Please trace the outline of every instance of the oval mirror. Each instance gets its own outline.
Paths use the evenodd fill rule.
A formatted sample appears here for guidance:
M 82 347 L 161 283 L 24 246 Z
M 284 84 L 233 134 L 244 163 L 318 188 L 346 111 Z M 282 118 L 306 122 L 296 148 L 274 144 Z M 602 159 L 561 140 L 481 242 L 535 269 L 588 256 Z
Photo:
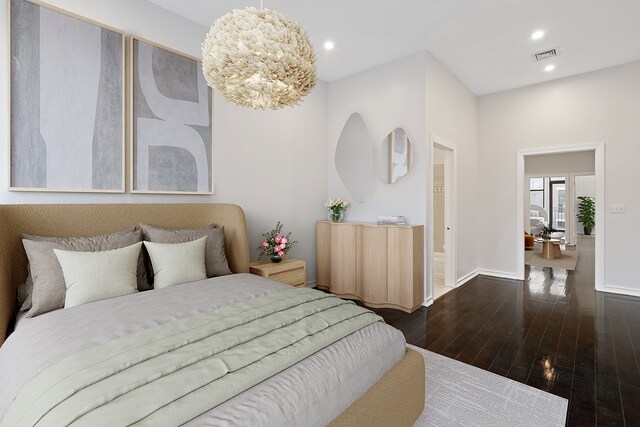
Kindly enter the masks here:
M 387 135 L 381 143 L 380 162 L 380 175 L 383 181 L 390 184 L 394 184 L 408 174 L 412 167 L 413 159 L 412 145 L 405 131 L 401 128 L 397 128 Z
M 373 156 L 372 147 L 366 126 L 360 114 L 354 112 L 349 118 L 344 126 L 338 141 L 335 154 L 335 164 L 338 175 L 354 199 L 358 202 L 366 202 L 372 170 Z

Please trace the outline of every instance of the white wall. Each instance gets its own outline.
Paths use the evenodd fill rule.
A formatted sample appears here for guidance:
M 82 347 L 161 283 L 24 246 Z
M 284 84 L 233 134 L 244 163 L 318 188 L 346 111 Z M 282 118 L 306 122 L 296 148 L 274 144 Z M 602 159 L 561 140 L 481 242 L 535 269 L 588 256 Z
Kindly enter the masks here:
M 535 177 L 562 176 L 572 173 L 591 174 L 595 174 L 595 155 L 594 151 L 585 151 L 581 152 L 564 153 L 537 155 L 525 156 L 525 172 L 528 176 Z
M 640 182 L 640 169 L 637 165 L 640 151 L 640 61 L 629 64 L 533 86 L 485 96 L 479 98 L 479 179 L 483 202 L 479 211 L 482 223 L 490 226 L 480 227 L 483 249 L 480 253 L 480 267 L 512 275 L 516 275 L 517 257 L 516 220 L 516 151 L 522 149 L 553 147 L 598 142 L 606 143 L 605 164 L 605 199 L 598 202 L 608 204 L 626 204 L 626 215 L 608 215 L 598 220 L 606 222 L 605 251 L 605 285 L 608 290 L 640 294 L 640 282 L 633 268 L 640 256 L 640 247 L 634 244 L 638 239 L 637 225 L 640 220 L 640 192 L 634 183 Z
M 456 281 L 474 273 L 478 268 L 478 256 L 477 231 L 478 227 L 477 212 L 480 208 L 479 203 L 485 204 L 478 197 L 479 188 L 477 182 L 478 166 L 477 162 L 478 150 L 478 114 L 477 97 L 464 86 L 453 73 L 447 69 L 431 55 L 427 53 L 426 83 L 427 121 L 427 132 L 455 144 L 457 160 L 457 273 Z M 429 192 L 432 185 L 429 180 Z
M 8 173 L 0 173 L 0 203 L 220 203 L 236 203 L 243 207 L 247 215 L 251 248 L 257 247 L 261 233 L 273 227 L 277 220 L 281 220 L 300 242 L 290 255 L 307 260 L 308 280 L 315 280 L 315 220 L 326 216 L 323 204 L 327 193 L 326 146 L 327 88 L 325 83 L 321 81 L 301 106 L 278 111 L 256 111 L 233 106 L 216 94 L 214 102 L 214 181 L 216 194 L 212 196 L 178 196 L 111 194 L 22 193 L 8 192 Z M 208 29 L 182 18 L 144 0 L 49 0 L 51 4 L 122 30 L 196 56 L 200 56 L 200 45 Z M 0 68 L 0 129 L 8 129 L 8 66 Z M 3 30 L 0 34 L 0 57 L 8 58 L 8 34 Z M 8 153 L 8 134 L 3 131 L 0 135 L 0 152 Z M 7 0 L 0 0 L 0 22 L 7 22 Z M 3 170 L 9 165 L 5 159 Z M 252 259 L 257 254 L 252 250 Z
M 426 224 L 426 184 L 427 168 L 425 96 L 425 54 L 421 53 L 330 83 L 328 91 L 328 196 L 343 198 L 351 202 L 346 218 L 351 221 L 376 221 L 378 215 L 404 215 L 411 224 Z M 343 127 L 350 115 L 355 112 L 360 113 L 368 129 L 373 155 L 373 168 L 367 201 L 361 203 L 355 202 L 338 175 L 335 166 L 335 153 L 338 140 Z M 381 178 L 378 170 L 381 143 L 390 132 L 400 127 L 405 130 L 412 144 L 414 158 L 412 170 L 396 184 L 386 184 Z

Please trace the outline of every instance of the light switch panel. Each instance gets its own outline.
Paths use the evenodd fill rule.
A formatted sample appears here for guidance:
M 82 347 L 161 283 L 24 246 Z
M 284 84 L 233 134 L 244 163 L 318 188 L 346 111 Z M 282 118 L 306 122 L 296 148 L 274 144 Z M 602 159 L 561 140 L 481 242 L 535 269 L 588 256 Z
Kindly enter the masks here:
M 609 213 L 612 214 L 624 214 L 625 212 L 625 205 L 623 204 L 611 204 L 613 205 L 609 205 Z

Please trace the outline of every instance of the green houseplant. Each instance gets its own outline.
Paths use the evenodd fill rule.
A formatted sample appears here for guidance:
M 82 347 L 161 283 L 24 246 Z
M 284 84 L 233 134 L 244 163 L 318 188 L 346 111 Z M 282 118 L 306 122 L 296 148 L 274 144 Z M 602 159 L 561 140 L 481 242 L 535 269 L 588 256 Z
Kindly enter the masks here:
M 549 240 L 550 238 L 551 233 L 557 232 L 557 229 L 550 225 L 539 224 L 538 227 L 538 234 L 536 234 L 546 240 Z
M 595 225 L 595 201 L 594 197 L 588 196 L 579 196 L 578 198 L 580 201 L 578 208 L 577 219 L 583 224 L 584 230 L 584 235 L 590 235 Z

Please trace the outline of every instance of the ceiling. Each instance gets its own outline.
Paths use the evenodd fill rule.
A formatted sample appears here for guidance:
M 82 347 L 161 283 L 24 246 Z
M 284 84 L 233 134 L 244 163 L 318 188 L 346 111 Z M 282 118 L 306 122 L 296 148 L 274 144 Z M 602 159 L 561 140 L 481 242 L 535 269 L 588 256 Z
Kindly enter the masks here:
M 478 96 L 640 60 L 640 0 L 321 0 L 265 0 L 265 7 L 277 10 L 301 23 L 313 41 L 318 57 L 319 78 L 330 82 L 423 50 L 428 50 Z M 259 5 L 259 1 L 231 0 L 148 0 L 208 28 L 214 20 L 233 9 Z M 532 53 L 556 47 L 560 54 L 556 57 L 539 63 L 533 62 Z M 545 30 L 545 38 L 535 41 L 530 38 L 532 32 L 539 29 Z M 325 52 L 323 45 L 328 39 L 335 43 L 335 50 Z M 543 71 L 547 63 L 557 66 L 553 72 Z

